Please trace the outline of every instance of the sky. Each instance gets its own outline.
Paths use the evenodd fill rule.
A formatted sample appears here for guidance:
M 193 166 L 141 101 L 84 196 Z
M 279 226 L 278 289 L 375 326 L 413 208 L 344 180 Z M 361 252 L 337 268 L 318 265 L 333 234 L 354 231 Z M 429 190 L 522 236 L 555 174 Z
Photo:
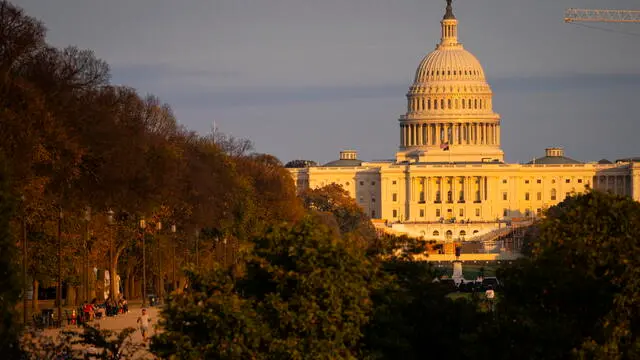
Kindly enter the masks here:
M 398 149 L 399 133 L 398 117 L 406 111 L 406 95 L 420 60 L 435 48 L 440 36 L 440 23 L 446 3 L 440 0 L 23 0 L 12 1 L 46 24 L 49 44 L 60 47 L 71 45 L 93 50 L 97 56 L 111 64 L 112 83 L 134 87 L 142 94 L 155 94 L 172 107 L 180 124 L 203 134 L 211 131 L 214 121 L 219 131 L 254 141 L 256 151 L 275 155 L 284 162 L 295 159 L 308 159 L 322 163 L 337 159 L 340 149 L 356 149 L 363 160 L 392 159 Z M 567 24 L 562 21 L 565 8 L 640 9 L 639 0 L 454 0 L 454 12 L 459 22 L 459 41 L 481 61 L 494 94 L 494 110 L 502 116 L 502 146 L 508 162 L 525 162 L 544 155 L 544 147 L 562 146 L 567 156 L 584 161 L 640 156 L 640 115 L 640 24 Z

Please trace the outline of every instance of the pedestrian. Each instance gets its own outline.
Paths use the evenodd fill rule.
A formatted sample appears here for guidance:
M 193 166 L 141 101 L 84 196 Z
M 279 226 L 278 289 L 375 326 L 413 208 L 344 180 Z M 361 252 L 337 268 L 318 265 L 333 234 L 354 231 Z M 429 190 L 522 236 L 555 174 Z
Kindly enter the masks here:
M 149 331 L 151 320 L 149 317 L 145 308 L 144 309 L 143 307 L 141 316 L 136 320 L 139 325 L 140 330 L 142 334 L 143 339 L 146 343 L 147 339 L 147 335 Z

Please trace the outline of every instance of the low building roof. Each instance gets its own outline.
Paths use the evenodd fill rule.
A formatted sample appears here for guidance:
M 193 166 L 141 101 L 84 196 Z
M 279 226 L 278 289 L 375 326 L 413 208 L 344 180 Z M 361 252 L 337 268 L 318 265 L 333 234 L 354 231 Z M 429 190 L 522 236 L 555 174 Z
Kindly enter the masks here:
M 528 164 L 553 165 L 562 164 L 583 164 L 582 162 L 563 156 L 545 156 L 543 157 L 537 158 L 527 163 Z
M 340 160 L 331 161 L 321 166 L 324 167 L 349 167 L 360 166 L 363 162 L 362 160 L 354 159 L 338 159 Z

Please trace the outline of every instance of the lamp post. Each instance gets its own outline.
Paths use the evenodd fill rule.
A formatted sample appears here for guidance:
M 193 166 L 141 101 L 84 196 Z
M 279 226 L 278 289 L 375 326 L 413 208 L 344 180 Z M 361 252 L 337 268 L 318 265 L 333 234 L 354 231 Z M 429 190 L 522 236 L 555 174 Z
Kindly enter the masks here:
M 116 293 L 115 288 L 116 288 L 115 283 L 115 271 L 111 271 L 115 269 L 113 262 L 114 256 L 113 239 L 114 240 L 113 228 L 114 220 L 114 211 L 110 209 L 107 213 L 107 219 L 109 230 L 109 265 L 110 287 L 110 296 L 115 302 L 115 297 Z
M 196 228 L 195 233 L 195 251 L 196 267 L 199 267 L 199 253 L 198 248 L 199 236 L 200 230 Z
M 175 224 L 174 223 L 171 227 L 172 239 L 172 259 L 173 257 L 172 264 L 172 285 L 171 287 L 173 291 L 177 288 L 176 281 L 176 271 L 175 267 L 176 263 L 176 236 L 177 228 Z
M 157 235 L 156 233 L 158 244 L 157 248 L 158 260 L 158 280 L 157 282 L 158 298 L 162 303 L 163 297 L 164 283 L 163 279 L 162 270 L 162 265 L 161 261 L 162 257 L 162 253 L 160 245 L 161 239 L 160 233 L 162 229 L 162 223 L 157 221 L 156 225 Z
M 62 257 L 62 244 L 61 240 L 62 234 L 62 229 L 63 213 L 61 208 L 59 212 L 58 225 L 57 244 L 58 270 L 57 289 L 56 293 L 57 305 L 57 319 L 60 325 L 62 324 L 61 319 L 62 319 L 61 315 L 62 287 L 62 263 L 61 265 Z
M 141 231 L 142 243 L 142 247 L 143 269 L 143 278 L 142 295 L 143 299 L 142 300 L 142 307 L 145 308 L 146 306 L 146 266 L 145 243 L 145 235 L 146 223 L 144 218 L 142 218 L 139 223 L 140 231 Z
M 83 271 L 82 269 L 83 277 L 83 290 L 84 288 L 83 300 L 89 302 L 89 256 L 88 252 L 89 232 L 89 224 L 91 217 L 91 208 L 87 207 L 84 212 L 84 216 L 83 219 L 85 224 L 84 239 L 84 252 Z
M 27 309 L 27 294 L 28 290 L 27 279 L 27 223 L 25 207 L 25 197 L 23 196 L 21 197 L 22 203 L 22 211 L 23 209 L 22 218 L 22 255 L 23 259 L 22 264 L 23 291 L 23 320 L 25 326 L 28 322 Z M 32 297 L 33 300 L 33 294 Z

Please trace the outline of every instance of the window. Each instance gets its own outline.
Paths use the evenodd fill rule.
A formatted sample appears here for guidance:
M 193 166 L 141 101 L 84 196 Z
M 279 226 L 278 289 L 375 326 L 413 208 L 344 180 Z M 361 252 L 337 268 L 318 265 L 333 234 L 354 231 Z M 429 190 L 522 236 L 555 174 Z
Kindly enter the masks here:
M 542 211 L 539 207 L 537 210 L 536 208 L 536 214 L 539 218 L 542 214 Z
M 503 184 L 507 184 L 507 179 L 503 179 L 502 182 Z
M 503 216 L 506 217 L 508 216 L 509 210 L 505 208 L 504 210 L 503 208 Z
M 481 213 L 479 208 L 476 208 L 475 211 L 475 216 L 478 217 L 479 217 Z
M 397 210 L 394 209 L 392 212 L 392 217 L 395 218 L 397 217 Z
M 372 210 L 371 213 L 371 218 L 375 218 L 376 216 L 376 214 L 375 210 Z
M 360 185 L 363 186 L 364 186 L 364 181 L 360 181 Z
M 445 235 L 447 240 L 450 240 L 451 239 L 453 234 L 451 230 L 447 230 Z
M 447 194 L 447 202 L 449 203 L 453 202 L 453 196 L 452 191 L 448 191 Z
M 349 186 L 350 184 L 350 182 L 346 182 L 346 186 Z
M 424 209 L 420 209 L 420 217 L 424 217 L 425 215 Z
M 530 200 L 530 195 L 527 191 L 527 193 L 525 193 L 525 200 L 528 201 Z
M 393 185 L 396 185 L 397 183 L 396 179 L 395 181 L 394 179 L 392 182 Z
M 525 180 L 524 182 L 525 184 L 529 184 L 530 182 L 530 180 Z
M 555 189 L 552 189 L 550 194 L 551 196 L 551 200 L 553 200 L 551 201 L 556 200 L 556 198 L 557 194 Z
M 539 184 L 541 184 L 542 180 L 541 182 L 541 179 L 537 179 L 536 182 Z
M 393 193 L 392 196 L 392 201 L 396 202 L 397 200 L 397 193 Z
M 372 181 L 371 184 L 373 186 L 376 184 L 375 181 Z
M 553 178 L 551 181 L 552 184 L 555 184 L 556 182 L 555 178 L 554 180 Z
M 440 192 L 441 191 L 437 190 L 435 196 L 435 202 L 437 203 L 441 202 L 441 199 Z
M 504 201 L 508 200 L 508 194 L 507 192 L 503 192 L 502 197 Z
M 565 183 L 570 183 L 571 181 L 571 180 L 567 178 L 566 180 L 565 178 Z
M 359 201 L 361 202 L 359 203 L 364 203 L 364 198 L 362 197 L 360 197 Z
M 459 215 L 460 217 L 464 217 L 464 209 L 462 208 L 460 209 L 459 210 Z
M 459 233 L 460 236 L 463 237 L 461 236 L 466 236 L 466 232 L 465 230 L 461 230 Z
M 525 217 L 529 217 L 531 216 L 530 209 L 526 209 L 525 212 Z
M 434 232 L 433 230 L 433 236 L 439 236 L 439 231 L 435 230 Z
M 436 213 L 435 211 L 436 217 L 440 218 L 439 217 L 441 216 L 441 212 L 440 209 L 436 209 Z
M 539 192 L 537 194 L 537 200 L 540 201 L 542 200 L 542 194 L 543 193 Z
M 376 200 L 373 196 L 371 199 L 372 204 L 373 203 L 377 202 L 376 201 Z
M 582 183 L 584 181 L 582 179 L 578 179 L 577 181 L 578 183 Z

